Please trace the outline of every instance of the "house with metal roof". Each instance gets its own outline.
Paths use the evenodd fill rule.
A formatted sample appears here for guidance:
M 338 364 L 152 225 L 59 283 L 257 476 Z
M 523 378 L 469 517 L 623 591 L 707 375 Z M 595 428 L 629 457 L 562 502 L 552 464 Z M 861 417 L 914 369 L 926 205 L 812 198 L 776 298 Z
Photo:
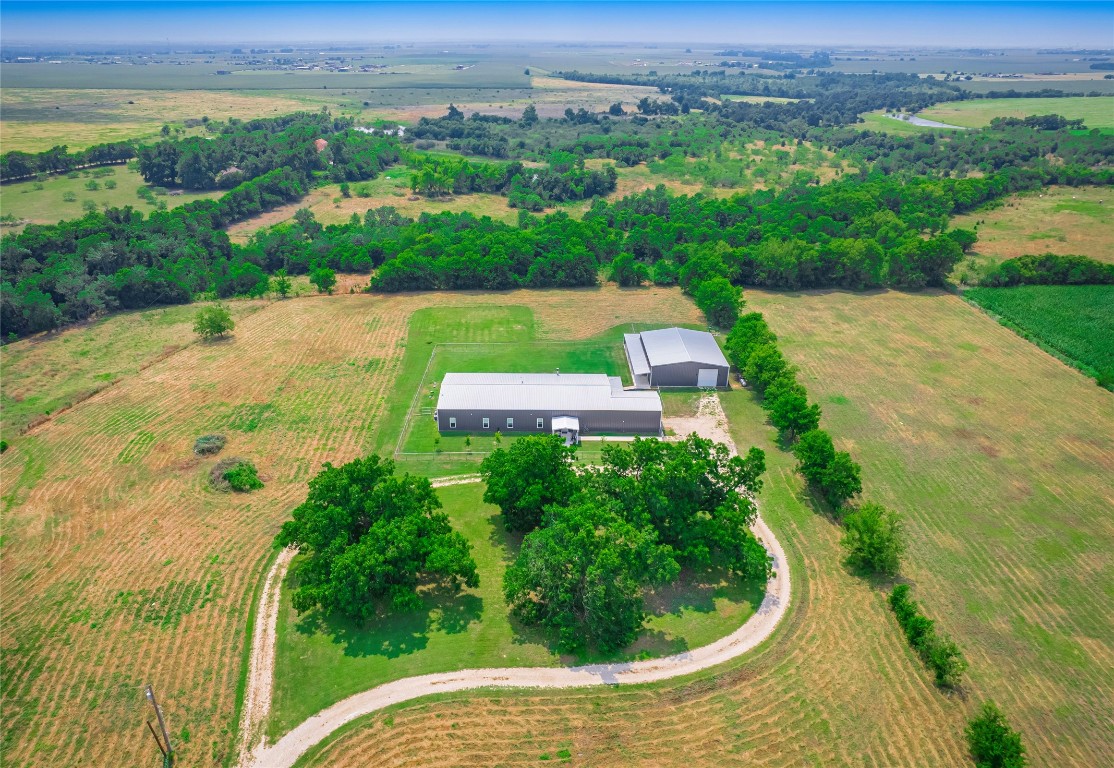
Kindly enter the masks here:
M 621 379 L 600 374 L 558 374 L 447 373 L 441 384 L 434 418 L 441 433 L 533 433 L 560 434 L 570 443 L 579 442 L 580 435 L 661 435 L 662 404 L 658 392 L 624 389 Z
M 644 389 L 662 387 L 729 387 L 729 364 L 715 339 L 710 333 L 675 327 L 624 335 L 624 345 L 635 387 Z

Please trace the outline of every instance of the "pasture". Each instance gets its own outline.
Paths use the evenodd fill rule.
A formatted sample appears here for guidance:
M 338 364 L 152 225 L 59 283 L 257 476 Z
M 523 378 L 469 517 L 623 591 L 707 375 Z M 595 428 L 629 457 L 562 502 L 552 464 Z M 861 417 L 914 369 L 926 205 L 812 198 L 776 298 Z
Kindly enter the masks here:
M 1100 187 L 1067 187 L 1057 186 L 1007 197 L 997 205 L 954 217 L 950 222 L 951 227 L 969 229 L 977 232 L 979 238 L 971 252 L 956 268 L 954 276 L 962 282 L 974 283 L 992 265 L 1010 258 L 1048 253 L 1060 255 L 1080 255 L 1106 262 L 1114 261 L 1114 191 Z
M 498 509 L 482 502 L 482 483 L 441 487 L 437 492 L 455 528 L 470 541 L 479 571 L 481 585 L 458 596 L 427 593 L 421 610 L 387 615 L 365 625 L 312 612 L 299 616 L 289 601 L 297 579 L 295 562 L 284 587 L 282 612 L 279 616 L 274 696 L 269 732 L 275 739 L 313 714 L 347 696 L 388 681 L 421 674 L 471 668 L 519 666 L 553 666 L 562 662 L 615 661 L 680 652 L 729 634 L 751 616 L 764 595 L 761 585 L 737 583 L 720 573 L 684 574 L 676 584 L 649 593 L 647 601 L 649 616 L 642 637 L 625 651 L 605 657 L 563 658 L 552 651 L 543 635 L 518 623 L 509 614 L 502 593 L 502 574 L 516 555 L 522 537 L 505 532 Z
M 27 224 L 53 224 L 60 221 L 81 218 L 87 210 L 129 206 L 147 212 L 153 209 L 153 205 L 136 194 L 142 189 L 155 189 L 144 182 L 139 172 L 120 165 L 72 172 L 67 175 L 51 175 L 40 181 L 26 181 L 3 185 L 0 189 L 0 206 L 6 219 L 5 231 L 17 231 Z M 216 198 L 223 192 L 217 191 L 168 195 L 166 190 L 160 190 L 152 199 L 164 202 L 170 209 L 198 199 Z
M 529 692 L 447 696 L 363 718 L 304 759 L 302 766 L 531 764 L 566 753 L 573 764 L 617 766 L 646 762 L 662 765 L 963 765 L 969 760 L 961 729 L 982 698 L 994 697 L 1021 732 L 1034 766 L 1092 766 L 1114 761 L 1106 710 L 1113 695 L 1110 601 L 1113 487 L 1114 415 L 1109 394 L 951 295 L 897 293 L 784 295 L 748 291 L 749 305 L 765 313 L 813 396 L 824 406 L 823 424 L 862 464 L 867 496 L 899 510 L 905 518 L 910 547 L 904 571 L 928 614 L 957 639 L 972 664 L 959 696 L 941 694 L 905 642 L 879 590 L 843 569 L 836 525 L 817 512 L 749 392 L 740 389 L 721 396 L 736 443 L 766 448 L 769 469 L 759 503 L 764 516 L 787 548 L 795 584 L 794 608 L 769 643 L 744 659 L 692 680 L 613 691 Z
M 1008 327 L 1096 379 L 1110 390 L 1114 386 L 1114 286 L 1104 285 L 1080 286 L 1024 286 L 1008 288 L 974 288 L 965 292 L 963 296 L 998 317 Z
M 1058 114 L 1068 119 L 1083 119 L 1087 128 L 1114 130 L 1114 99 L 1109 96 L 1095 97 L 1078 97 L 981 99 L 941 103 L 923 110 L 919 113 L 921 117 L 953 125 L 975 128 L 988 126 L 993 118 L 1002 117 L 1022 118 L 1034 115 Z
M 410 329 L 409 316 L 420 307 L 530 306 L 538 339 L 578 339 L 630 322 L 700 323 L 698 312 L 675 288 L 629 293 L 608 287 L 577 291 L 522 291 L 492 294 L 339 295 L 260 303 L 250 315 L 240 314 L 234 334 L 228 340 L 197 344 L 189 330 L 196 306 L 153 310 L 149 322 L 134 313 L 5 346 L 4 435 L 15 434 L 0 460 L 4 483 L 3 589 L 5 617 L 1 629 L 5 765 L 26 766 L 51 763 L 138 764 L 153 758 L 154 744 L 135 736 L 145 716 L 141 685 L 154 682 L 180 746 L 180 761 L 222 764 L 233 756 L 248 619 L 279 525 L 305 496 L 305 482 L 327 461 L 337 463 L 393 446 L 430 352 L 419 326 Z M 225 454 L 254 460 L 267 487 L 249 495 L 219 493 L 209 488 L 207 474 L 215 458 L 196 457 L 191 449 L 196 436 L 213 432 L 227 435 Z M 436 476 L 453 473 L 453 462 L 435 457 L 405 462 L 403 468 Z M 64 411 L 48 405 L 117 378 L 117 382 Z M 49 409 L 50 417 L 20 436 L 15 422 Z M 7 405 L 27 400 L 22 416 Z

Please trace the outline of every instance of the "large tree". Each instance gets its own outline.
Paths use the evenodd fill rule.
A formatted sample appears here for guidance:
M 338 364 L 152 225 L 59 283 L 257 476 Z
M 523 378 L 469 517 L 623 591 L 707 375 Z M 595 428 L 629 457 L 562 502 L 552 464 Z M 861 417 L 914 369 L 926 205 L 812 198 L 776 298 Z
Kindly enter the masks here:
M 506 449 L 496 449 L 481 462 L 480 469 L 486 485 L 484 501 L 499 507 L 503 515 L 504 524 L 508 530 L 529 532 L 541 524 L 544 507 L 554 504 L 566 504 L 577 489 L 577 478 L 572 466 L 575 448 L 565 446 L 563 439 L 556 435 L 534 435 L 520 438 Z
M 652 526 L 663 542 L 673 547 L 682 563 L 700 566 L 719 565 L 745 576 L 763 577 L 769 574 L 769 557 L 749 529 L 758 514 L 752 498 L 761 488 L 760 475 L 765 471 L 764 452 L 752 447 L 746 457 L 732 456 L 727 446 L 700 437 L 694 434 L 679 442 L 637 439 L 629 447 L 609 446 L 604 449 L 602 467 L 588 472 L 585 480 L 593 492 L 615 501 L 625 517 L 637 526 Z
M 504 593 L 514 612 L 526 623 L 539 625 L 556 632 L 560 649 L 575 652 L 591 646 L 608 653 L 634 642 L 644 619 L 642 589 L 645 584 L 672 581 L 680 569 L 669 548 L 659 544 L 652 528 L 634 526 L 604 502 L 581 495 L 568 508 L 552 507 L 546 525 L 526 535 L 516 561 L 504 575 Z
M 293 519 L 284 524 L 276 540 L 281 546 L 297 546 L 306 557 L 298 572 L 299 586 L 293 597 L 294 608 L 302 613 L 315 607 L 365 620 L 375 615 L 385 600 L 396 610 L 413 609 L 421 604 L 417 589 L 420 583 L 435 583 L 453 589 L 478 586 L 478 577 L 470 546 L 461 534 L 454 532 L 429 481 L 412 475 L 394 476 L 394 462 L 374 455 L 335 468 L 329 462 L 309 484 L 307 500 L 293 511 Z

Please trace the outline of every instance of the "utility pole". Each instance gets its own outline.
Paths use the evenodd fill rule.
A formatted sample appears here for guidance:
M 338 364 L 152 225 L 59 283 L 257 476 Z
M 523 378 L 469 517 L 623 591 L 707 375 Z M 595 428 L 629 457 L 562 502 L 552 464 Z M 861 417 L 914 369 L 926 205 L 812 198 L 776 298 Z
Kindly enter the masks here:
M 164 755 L 164 763 L 168 765 L 173 765 L 173 750 L 170 739 L 161 710 L 155 697 L 152 686 L 150 684 L 146 686 L 145 694 L 147 699 L 153 706 L 163 738 L 165 742 L 165 749 L 150 725 L 150 721 L 148 721 L 148 725 L 156 739 L 157 742 Z

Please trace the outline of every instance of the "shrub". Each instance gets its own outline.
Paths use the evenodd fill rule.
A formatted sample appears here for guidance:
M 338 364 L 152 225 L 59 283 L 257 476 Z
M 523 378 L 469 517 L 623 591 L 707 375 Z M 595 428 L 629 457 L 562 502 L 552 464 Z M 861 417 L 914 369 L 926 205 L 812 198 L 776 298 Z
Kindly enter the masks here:
M 0 440 L 0 453 L 2 453 L 6 452 L 9 446 L 7 442 L 3 440 Z
M 222 450 L 226 443 L 225 436 L 217 434 L 209 434 L 197 438 L 193 449 L 195 454 L 200 455 L 208 455 L 215 454 Z
M 966 733 L 971 753 L 978 768 L 1022 768 L 1026 765 L 1025 750 L 1019 733 L 1010 728 L 1002 713 L 992 701 L 986 701 L 982 706 L 979 714 L 969 722 Z
M 897 619 L 911 646 L 934 673 L 936 684 L 941 687 L 954 688 L 968 665 L 955 642 L 936 632 L 934 622 L 923 615 L 920 611 L 919 605 L 909 597 L 910 586 L 903 584 L 894 588 L 889 598 L 889 603 Z
M 225 492 L 231 491 L 248 492 L 262 488 L 264 483 L 259 479 L 255 466 L 245 459 L 238 457 L 230 457 L 217 462 L 210 472 L 210 483 L 217 490 Z

